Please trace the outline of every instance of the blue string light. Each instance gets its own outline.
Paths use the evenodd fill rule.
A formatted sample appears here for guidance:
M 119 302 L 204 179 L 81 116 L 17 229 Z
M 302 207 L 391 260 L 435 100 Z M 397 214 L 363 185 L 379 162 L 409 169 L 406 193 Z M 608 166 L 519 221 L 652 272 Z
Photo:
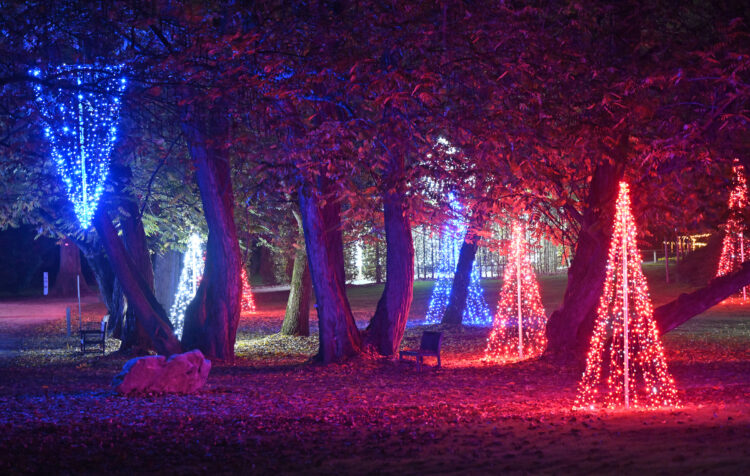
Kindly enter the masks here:
M 455 272 L 458 257 L 468 229 L 466 224 L 461 219 L 453 219 L 442 229 L 443 242 L 447 244 L 441 250 L 441 257 L 437 273 L 437 279 L 430 302 L 425 320 L 426 324 L 435 324 L 440 323 L 448 303 Z M 480 284 L 480 278 L 476 261 L 474 261 L 471 272 L 466 304 L 462 318 L 463 324 L 488 326 L 492 323 L 491 315 Z M 449 199 L 450 207 L 456 213 L 461 213 L 462 207 L 451 193 Z
M 89 228 L 109 171 L 109 159 L 116 137 L 122 95 L 126 86 L 126 80 L 121 76 L 122 66 L 98 66 L 62 65 L 52 73 L 60 87 L 47 88 L 40 83 L 34 83 L 37 104 L 46 124 L 45 134 L 51 145 L 53 158 L 80 223 L 84 229 Z M 34 69 L 29 73 L 36 78 L 42 78 L 41 69 Z

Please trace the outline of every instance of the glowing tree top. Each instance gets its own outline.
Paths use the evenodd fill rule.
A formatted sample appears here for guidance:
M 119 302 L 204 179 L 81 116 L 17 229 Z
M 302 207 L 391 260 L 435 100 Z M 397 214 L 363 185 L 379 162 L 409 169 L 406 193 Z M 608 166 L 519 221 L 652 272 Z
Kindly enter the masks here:
M 189 240 L 188 247 L 184 257 L 184 262 L 178 285 L 177 291 L 174 302 L 170 311 L 170 320 L 173 325 L 175 333 L 179 339 L 183 333 L 185 313 L 187 307 L 195 296 L 202 277 L 205 265 L 201 248 L 201 240 L 198 234 L 192 234 Z
M 446 244 L 442 248 L 437 274 L 437 280 L 432 295 L 425 320 L 429 324 L 436 324 L 440 322 L 448 304 L 458 258 L 467 230 L 466 224 L 460 219 L 453 219 L 442 229 L 442 236 Z M 480 283 L 480 278 L 476 262 L 474 262 L 471 272 L 466 304 L 462 318 L 463 323 L 473 325 L 489 325 L 491 321 L 490 312 L 485 300 Z M 454 213 L 461 213 L 462 207 L 451 193 L 448 200 Z
M 724 227 L 725 233 L 723 244 L 716 276 L 723 276 L 737 270 L 745 260 L 745 249 L 748 243 L 744 236 L 745 228 L 743 213 L 748 204 L 747 189 L 747 184 L 743 166 L 736 161 L 733 168 L 734 176 L 733 181 L 734 185 L 729 197 L 729 217 Z M 746 297 L 747 291 L 743 287 L 743 297 Z
M 252 291 L 246 271 L 243 265 L 241 273 L 242 286 L 241 310 L 244 312 L 255 312 L 256 308 Z
M 630 207 L 629 190 L 627 183 L 621 181 L 611 244 L 609 251 L 604 289 L 600 300 L 584 373 L 579 385 L 574 407 L 579 409 L 612 408 L 622 407 L 647 408 L 674 406 L 679 404 L 675 383 L 669 372 L 655 321 L 646 281 L 641 268 L 641 260 L 636 241 L 636 228 Z
M 504 270 L 503 283 L 500 293 L 498 308 L 494 318 L 492 331 L 488 339 L 484 360 L 488 362 L 500 362 L 513 361 L 536 357 L 542 354 L 546 345 L 546 314 L 542 304 L 537 281 L 530 262 L 524 227 L 519 223 L 514 223 L 508 256 L 508 262 Z
M 36 82 L 34 87 L 38 107 L 46 124 L 45 135 L 50 141 L 53 158 L 80 223 L 84 229 L 89 228 L 109 171 L 109 159 L 116 137 L 122 96 L 127 82 L 121 75 L 121 67 L 103 66 L 63 65 L 55 70 L 49 79 L 55 81 L 59 87 L 46 87 Z M 41 70 L 35 69 L 30 72 L 35 77 L 41 79 Z

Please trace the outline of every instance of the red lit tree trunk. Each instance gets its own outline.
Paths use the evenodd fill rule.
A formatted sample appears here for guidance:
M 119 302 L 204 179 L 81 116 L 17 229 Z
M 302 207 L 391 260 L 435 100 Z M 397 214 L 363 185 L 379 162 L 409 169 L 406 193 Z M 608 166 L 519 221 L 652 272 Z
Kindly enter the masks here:
M 302 223 L 302 218 L 298 212 L 294 211 L 294 216 L 298 225 L 298 233 L 297 248 L 295 254 L 291 282 L 291 286 L 284 319 L 280 333 L 284 335 L 307 336 L 310 334 L 309 323 L 309 314 L 312 286 L 304 240 L 304 233 Z
M 198 348 L 207 356 L 229 361 L 233 360 L 235 343 L 241 308 L 241 256 L 234 217 L 234 199 L 231 178 L 231 166 L 226 144 L 220 139 L 226 136 L 229 124 L 224 112 L 208 112 L 208 118 L 198 113 L 199 106 L 190 104 L 183 108 L 182 127 L 196 171 L 196 176 L 209 233 L 207 243 L 204 275 L 195 297 L 186 310 L 184 331 L 182 341 L 185 348 Z
M 365 341 L 376 348 L 381 355 L 390 356 L 396 354 L 404 334 L 413 295 L 414 269 L 414 250 L 410 223 L 404 193 L 396 190 L 388 190 L 383 196 L 385 235 L 386 233 L 386 282 L 384 290 L 378 302 L 375 313 L 369 324 Z
M 623 166 L 606 162 L 600 164 L 593 175 L 583 211 L 575 253 L 568 272 L 568 281 L 562 306 L 551 315 L 547 323 L 548 355 L 561 360 L 570 360 L 584 356 L 593 326 L 594 318 L 604 283 L 614 210 L 614 205 L 619 183 L 623 176 Z
M 478 242 L 477 231 L 482 225 L 483 221 L 478 214 L 474 214 L 463 243 L 460 250 L 448 303 L 441 322 L 448 325 L 461 325 L 468 295 L 468 289 L 471 279 L 471 272 L 478 247 Z
M 136 265 L 127 252 L 124 245 L 105 210 L 100 207 L 94 219 L 94 224 L 104 247 L 115 275 L 121 284 L 128 301 L 128 306 L 133 308 L 140 319 L 136 320 L 136 326 L 142 326 L 149 337 L 154 348 L 159 354 L 170 355 L 182 352 L 181 346 L 173 332 L 165 311 L 158 302 L 146 281 L 140 273 Z
M 59 256 L 60 260 L 58 272 L 55 278 L 54 284 L 49 290 L 49 295 L 56 297 L 77 297 L 77 277 L 80 277 L 81 295 L 89 292 L 88 288 L 81 272 L 80 251 L 74 242 L 68 238 L 64 238 L 60 244 L 60 251 Z
M 750 261 L 746 262 L 734 273 L 713 279 L 708 285 L 690 293 L 682 294 L 676 299 L 655 309 L 653 314 L 661 334 L 665 333 L 677 327 L 697 315 L 702 313 L 738 292 L 745 286 L 750 284 Z
M 304 231 L 308 262 L 317 304 L 320 341 L 317 359 L 325 363 L 340 361 L 357 354 L 361 351 L 361 338 L 355 323 L 345 291 L 343 260 L 343 250 L 340 226 L 340 216 L 337 212 L 338 207 L 330 202 L 323 207 L 318 192 L 309 184 L 303 184 L 299 191 L 299 201 Z

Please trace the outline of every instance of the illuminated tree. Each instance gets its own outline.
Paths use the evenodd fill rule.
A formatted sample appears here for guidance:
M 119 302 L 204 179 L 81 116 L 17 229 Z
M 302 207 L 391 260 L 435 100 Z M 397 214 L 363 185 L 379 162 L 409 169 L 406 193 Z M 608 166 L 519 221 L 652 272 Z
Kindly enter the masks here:
M 611 244 L 609 250 L 604 289 L 600 299 L 594 331 L 592 335 L 585 370 L 577 392 L 574 408 L 585 409 L 626 407 L 650 408 L 679 405 L 674 381 L 669 372 L 657 328 L 636 242 L 636 228 L 630 208 L 629 189 L 627 183 L 621 181 Z
M 435 324 L 440 323 L 449 301 L 457 260 L 467 229 L 466 225 L 461 220 L 457 219 L 452 221 L 443 229 L 443 236 L 446 244 L 441 251 L 441 258 L 437 274 L 438 276 L 432 295 L 425 320 L 429 324 Z M 480 284 L 480 277 L 475 263 L 472 268 L 466 304 L 463 314 L 462 322 L 471 325 L 489 325 L 491 321 L 490 312 L 483 295 L 483 291 Z M 450 205 L 454 212 L 461 212 L 461 207 L 451 194 Z
M 241 308 L 243 312 L 255 312 L 256 308 L 252 291 L 246 271 L 243 266 L 241 274 L 242 286 L 242 291 Z
M 544 350 L 546 343 L 546 314 L 542 304 L 537 281 L 530 263 L 524 228 L 520 223 L 515 223 L 513 228 L 508 259 L 503 278 L 503 286 L 500 292 L 498 308 L 493 321 L 493 328 L 487 342 L 484 361 L 495 362 L 522 360 L 540 355 Z
M 185 312 L 188 306 L 195 296 L 203 274 L 205 265 L 202 251 L 200 238 L 197 234 L 193 234 L 190 238 L 187 249 L 175 299 L 170 312 L 170 320 L 174 327 L 174 331 L 178 339 L 182 337 L 185 321 Z
M 729 198 L 729 217 L 724 227 L 725 234 L 717 271 L 716 277 L 724 276 L 738 270 L 745 259 L 745 248 L 748 240 L 744 237 L 745 227 L 742 214 L 747 205 L 747 184 L 743 166 L 736 159 L 733 168 L 734 176 L 733 181 L 734 185 Z M 743 301 L 746 300 L 747 292 L 746 286 L 742 288 Z

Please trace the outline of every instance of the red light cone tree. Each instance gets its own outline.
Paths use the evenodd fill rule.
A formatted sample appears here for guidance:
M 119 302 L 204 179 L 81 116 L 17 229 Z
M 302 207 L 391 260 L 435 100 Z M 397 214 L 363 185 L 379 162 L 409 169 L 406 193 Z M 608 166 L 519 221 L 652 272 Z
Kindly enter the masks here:
M 748 202 L 747 193 L 747 184 L 743 166 L 735 160 L 734 168 L 733 188 L 729 200 L 729 218 L 724 226 L 725 234 L 717 271 L 716 277 L 727 275 L 737 270 L 745 260 L 745 250 L 748 244 L 744 237 L 745 225 L 742 214 Z M 747 287 L 743 287 L 742 292 L 743 301 L 747 300 Z
M 503 284 L 500 294 L 498 308 L 493 320 L 493 328 L 488 339 L 483 362 L 502 362 L 522 360 L 541 355 L 546 345 L 546 314 L 541 301 L 538 284 L 529 259 L 528 246 L 525 236 L 524 228 L 519 222 L 513 225 L 512 236 L 508 255 L 509 259 L 504 271 Z
M 252 291 L 246 271 L 243 266 L 241 273 L 242 288 L 241 307 L 241 312 L 255 312 L 256 308 Z
M 621 182 L 611 243 L 609 251 L 604 289 L 600 300 L 584 373 L 579 386 L 574 408 L 583 409 L 630 407 L 637 408 L 652 408 L 668 406 L 675 406 L 679 404 L 675 383 L 669 372 L 655 321 L 647 284 L 641 268 L 641 260 L 636 241 L 636 228 L 630 208 L 629 189 L 627 183 Z

